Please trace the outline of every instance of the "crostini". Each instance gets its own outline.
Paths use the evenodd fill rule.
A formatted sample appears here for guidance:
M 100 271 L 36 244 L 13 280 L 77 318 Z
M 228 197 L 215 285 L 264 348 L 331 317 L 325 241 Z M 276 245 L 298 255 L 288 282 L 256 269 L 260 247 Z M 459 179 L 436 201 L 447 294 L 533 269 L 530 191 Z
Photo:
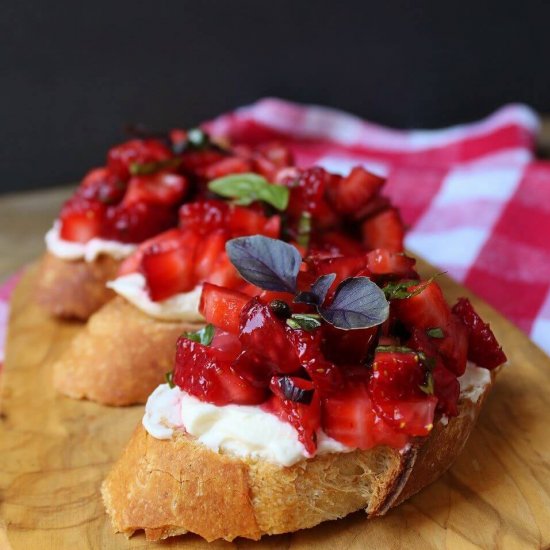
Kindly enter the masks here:
M 377 269 L 395 269 L 390 263 L 410 265 L 410 260 L 400 256 L 403 245 L 403 226 L 398 214 L 379 193 L 384 180 L 358 167 L 345 177 L 331 174 L 321 168 L 300 169 L 280 166 L 275 172 L 224 174 L 208 182 L 206 188 L 213 198 L 203 198 L 184 204 L 180 209 L 179 227 L 145 242 L 121 266 L 118 277 L 107 285 L 119 295 L 95 313 L 54 367 L 54 385 L 59 392 L 74 398 L 88 398 L 110 406 L 145 402 L 152 390 L 163 380 L 173 361 L 177 335 L 195 328 L 188 323 L 199 323 L 204 320 L 197 310 L 202 285 L 206 282 L 255 295 L 262 290 L 244 281 L 226 257 L 225 244 L 228 239 L 253 234 L 289 240 L 304 253 L 308 250 L 319 258 L 355 254 L 363 261 L 368 249 L 377 248 Z M 126 383 L 114 388 L 114 380 L 125 379 Z M 148 338 L 152 326 L 156 338 Z M 363 226 L 364 240 L 359 237 Z M 243 156 L 251 153 L 240 151 Z
M 115 531 L 130 535 L 142 529 L 149 541 L 191 532 L 210 540 L 242 537 L 258 539 L 263 535 L 296 531 L 364 509 L 370 517 L 380 515 L 435 480 L 451 464 L 465 444 L 497 371 L 507 359 L 489 327 L 482 321 L 466 298 L 449 308 L 435 279 L 421 282 L 414 271 L 414 261 L 397 253 L 391 258 L 395 273 L 378 272 L 381 261 L 378 257 L 301 258 L 294 246 L 256 235 L 227 242 L 227 254 L 243 278 L 264 291 L 255 297 L 209 284 L 204 285 L 200 307 L 209 329 L 178 339 L 174 370 L 167 383 L 158 387 L 149 398 L 143 420 L 102 486 L 103 499 Z

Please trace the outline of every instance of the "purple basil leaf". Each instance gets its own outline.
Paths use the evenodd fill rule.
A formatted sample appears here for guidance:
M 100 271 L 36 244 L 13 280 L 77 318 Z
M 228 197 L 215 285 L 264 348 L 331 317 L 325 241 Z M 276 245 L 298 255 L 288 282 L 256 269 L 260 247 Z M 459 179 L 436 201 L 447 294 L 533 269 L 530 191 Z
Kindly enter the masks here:
M 257 235 L 232 239 L 226 243 L 226 250 L 229 258 L 240 274 L 245 280 L 265 290 L 283 291 L 294 293 L 296 289 L 296 281 L 301 263 L 301 256 L 295 247 L 282 241 Z
M 367 277 L 355 277 L 346 279 L 339 284 L 336 290 L 334 299 L 331 305 L 325 308 L 318 306 L 318 311 L 324 320 L 338 328 L 346 330 L 368 328 L 382 324 L 389 316 L 389 304 L 382 290 Z
M 330 287 L 336 278 L 336 274 L 332 273 L 333 274 L 326 274 L 319 277 L 312 285 L 310 291 L 304 291 L 298 292 L 294 300 L 295 303 L 301 303 L 319 306 L 323 304 L 327 293 Z

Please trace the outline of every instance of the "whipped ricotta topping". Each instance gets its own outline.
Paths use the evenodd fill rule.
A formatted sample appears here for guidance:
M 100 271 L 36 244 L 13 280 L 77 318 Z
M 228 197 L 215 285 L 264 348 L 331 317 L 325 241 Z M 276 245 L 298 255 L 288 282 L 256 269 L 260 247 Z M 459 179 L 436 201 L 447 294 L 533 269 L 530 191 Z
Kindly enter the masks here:
M 464 374 L 458 378 L 460 385 L 461 397 L 470 401 L 476 403 L 484 392 L 486 388 L 491 382 L 491 375 L 489 370 L 478 366 L 471 362 L 468 363 Z
M 140 273 L 132 273 L 120 277 L 107 283 L 107 287 L 112 289 L 142 311 L 152 317 L 162 320 L 197 322 L 205 321 L 198 310 L 202 288 L 202 285 L 198 285 L 191 291 L 174 295 L 162 301 L 154 301 L 148 296 L 146 278 Z
M 290 466 L 305 458 L 311 458 L 298 438 L 296 430 L 289 424 L 257 406 L 239 405 L 234 404 L 219 406 L 201 401 L 176 387 L 171 389 L 166 383 L 157 388 L 148 399 L 143 425 L 149 434 L 160 439 L 168 439 L 172 437 L 174 430 L 183 430 L 196 437 L 198 441 L 216 452 L 224 452 L 241 457 L 265 460 L 283 466 Z M 347 452 L 353 450 L 331 438 L 321 430 L 318 433 L 318 446 L 316 454 Z
M 108 255 L 116 259 L 124 259 L 134 252 L 137 246 L 133 244 L 123 243 L 116 241 L 94 238 L 85 243 L 74 242 L 65 240 L 61 238 L 60 233 L 61 224 L 57 219 L 53 226 L 45 235 L 45 240 L 48 251 L 54 255 L 64 260 L 79 260 L 83 259 L 87 262 L 93 262 L 102 254 Z

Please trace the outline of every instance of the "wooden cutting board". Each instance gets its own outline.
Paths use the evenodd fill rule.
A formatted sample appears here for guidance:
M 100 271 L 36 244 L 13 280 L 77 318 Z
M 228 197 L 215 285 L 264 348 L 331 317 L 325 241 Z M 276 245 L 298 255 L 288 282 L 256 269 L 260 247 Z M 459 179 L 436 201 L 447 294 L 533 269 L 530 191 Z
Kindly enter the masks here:
M 196 536 L 182 536 L 161 544 L 147 543 L 141 533 L 128 541 L 123 535 L 113 535 L 99 495 L 101 481 L 120 452 L 142 414 L 142 407 L 108 408 L 91 403 L 74 401 L 55 394 L 50 383 L 52 363 L 79 329 L 79 325 L 52 321 L 33 303 L 32 292 L 35 271 L 32 267 L 19 284 L 13 299 L 0 417 L 0 548 L 27 549 L 202 548 L 317 549 L 324 550 L 379 548 L 427 549 L 454 548 L 544 548 L 550 546 L 550 359 L 513 326 L 476 298 L 474 303 L 482 316 L 490 321 L 510 360 L 510 366 L 501 374 L 481 416 L 481 420 L 462 454 L 450 471 L 434 484 L 382 518 L 368 521 L 363 512 L 292 535 L 268 537 L 259 542 L 242 541 L 207 544 Z M 449 299 L 471 294 L 443 276 L 440 280 Z M 434 271 L 423 265 L 422 273 L 429 275 Z

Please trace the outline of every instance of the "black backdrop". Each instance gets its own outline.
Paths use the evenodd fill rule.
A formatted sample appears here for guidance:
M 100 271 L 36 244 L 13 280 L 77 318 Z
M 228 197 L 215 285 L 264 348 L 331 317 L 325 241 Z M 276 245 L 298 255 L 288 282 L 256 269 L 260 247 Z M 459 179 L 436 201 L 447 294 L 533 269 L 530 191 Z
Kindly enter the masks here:
M 0 6 L 0 115 L 0 191 L 59 184 L 78 179 L 87 168 L 101 163 L 107 146 L 121 139 L 123 123 L 139 120 L 154 128 L 191 124 L 265 95 L 336 106 L 385 124 L 402 127 L 434 127 L 477 118 L 510 101 L 525 101 L 541 111 L 550 111 L 550 73 L 548 69 L 550 2 L 453 2 L 297 0 L 237 0 L 119 1 L 86 3 L 67 0 L 47 1 L 4 0 Z

